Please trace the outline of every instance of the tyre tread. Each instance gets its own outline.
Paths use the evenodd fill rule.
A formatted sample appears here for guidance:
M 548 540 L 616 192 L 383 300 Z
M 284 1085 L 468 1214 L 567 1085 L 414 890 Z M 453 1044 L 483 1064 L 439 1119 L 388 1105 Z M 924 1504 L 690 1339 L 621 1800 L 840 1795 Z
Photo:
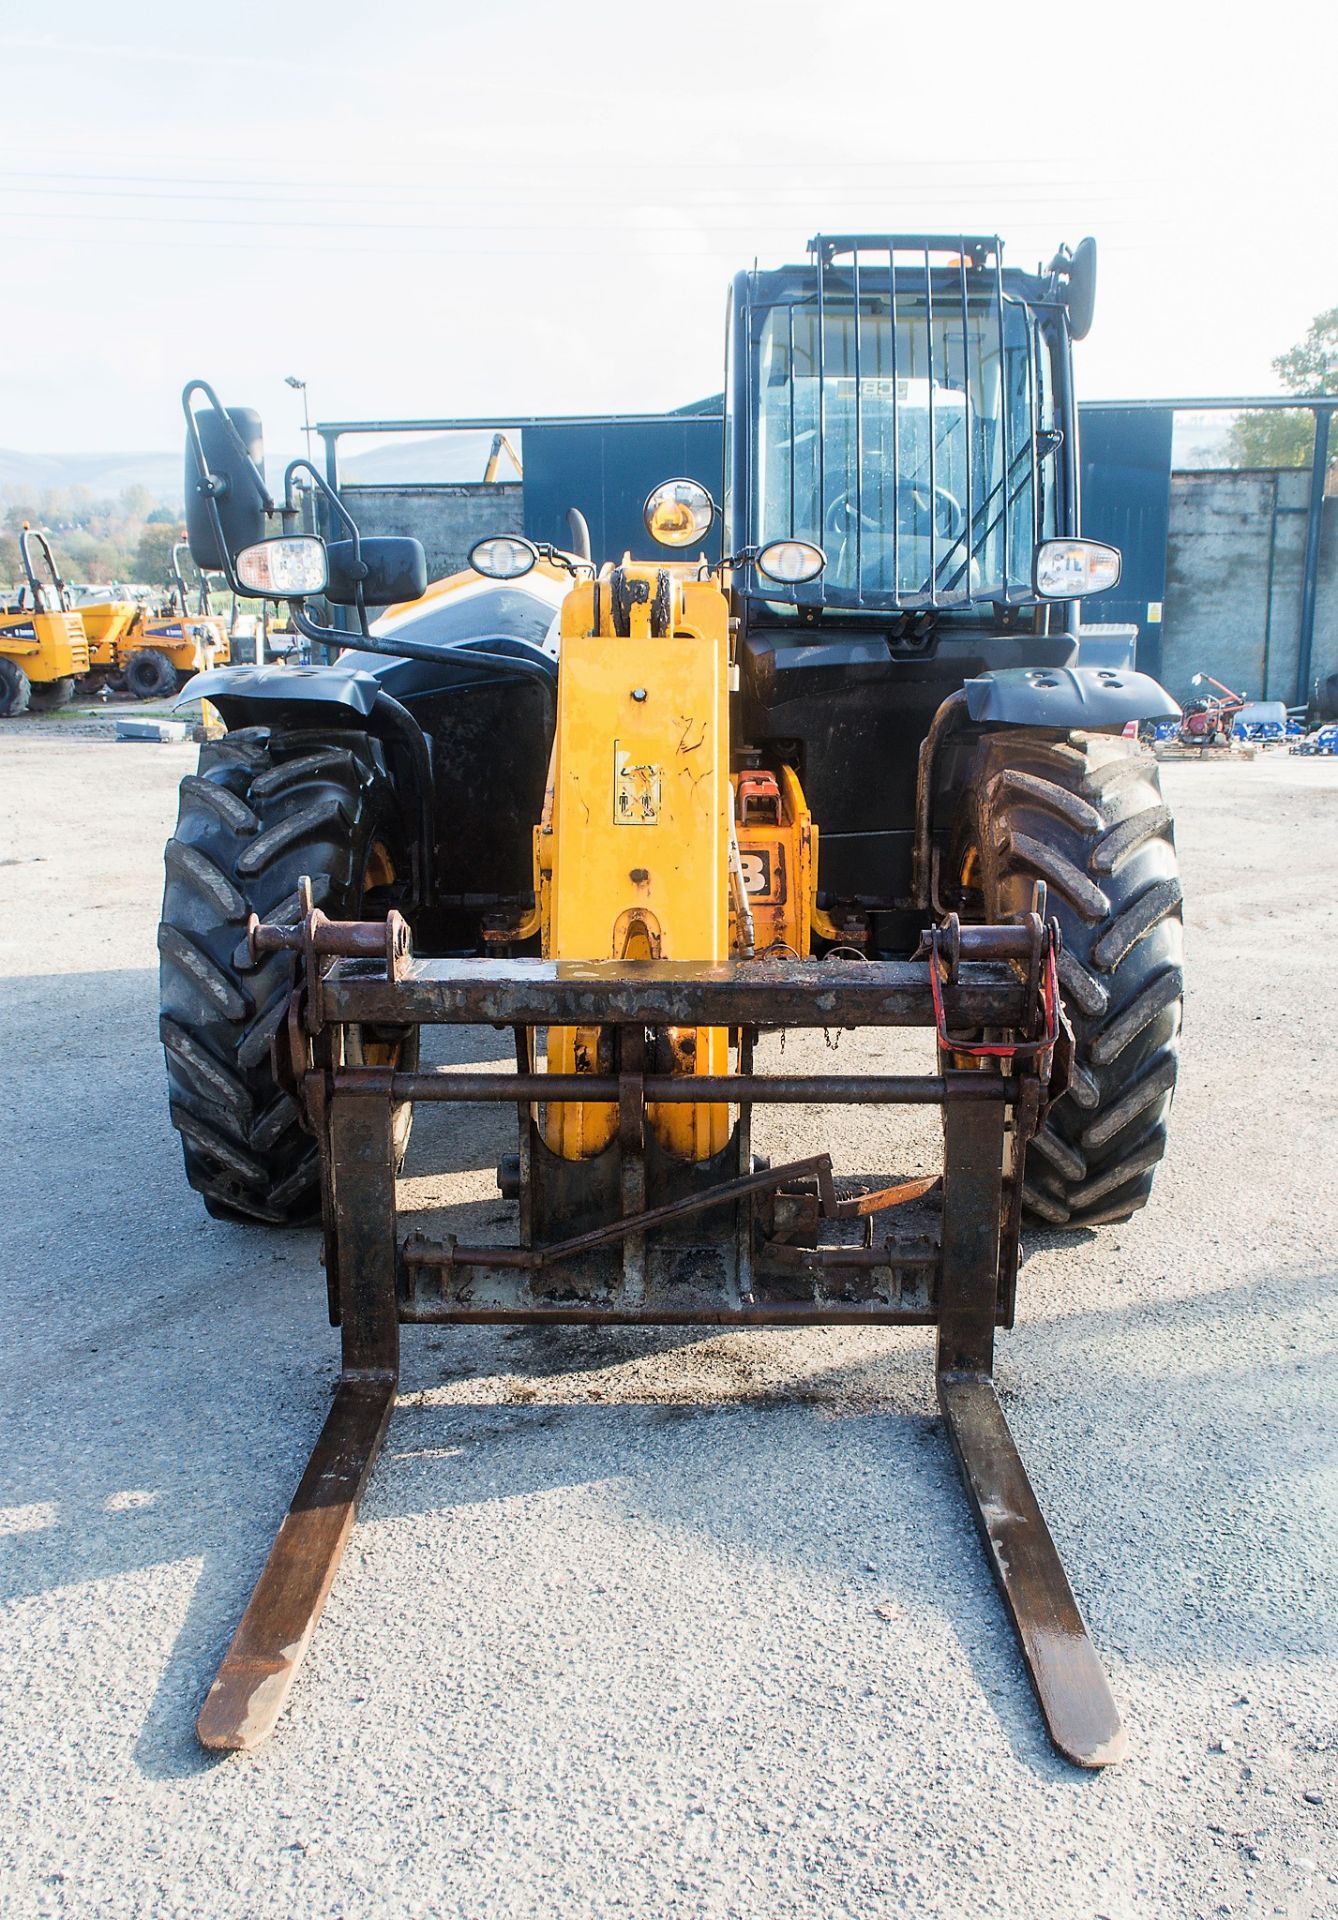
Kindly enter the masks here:
M 282 1224 L 307 1220 L 319 1211 L 319 1157 L 316 1142 L 302 1127 L 295 1100 L 275 1081 L 271 1042 L 281 1030 L 296 963 L 289 952 L 252 958 L 241 928 L 250 913 L 290 923 L 300 915 L 299 877 L 310 875 L 316 900 L 337 914 L 359 911 L 363 849 L 371 835 L 393 833 L 399 809 L 371 745 L 359 734 L 337 743 L 304 733 L 249 728 L 202 746 L 198 771 L 182 780 L 177 828 L 166 849 L 164 905 L 159 934 L 161 1001 L 160 1032 L 167 1058 L 172 1123 L 181 1137 L 188 1178 L 214 1217 Z
M 1148 751 L 1117 735 L 1074 733 L 1064 738 L 1023 729 L 1001 729 L 981 736 L 964 809 L 972 843 L 980 850 L 979 895 L 986 916 L 1025 908 L 1034 882 L 1043 879 L 1063 936 L 1059 978 L 1075 1033 L 1076 1056 L 1068 1090 L 1050 1109 L 1043 1132 L 1030 1144 L 1023 1198 L 1026 1211 L 1049 1227 L 1083 1227 L 1128 1217 L 1146 1202 L 1166 1146 L 1166 1117 L 1174 1094 L 1183 991 L 1182 900 L 1170 813 L 1161 796 L 1156 763 Z

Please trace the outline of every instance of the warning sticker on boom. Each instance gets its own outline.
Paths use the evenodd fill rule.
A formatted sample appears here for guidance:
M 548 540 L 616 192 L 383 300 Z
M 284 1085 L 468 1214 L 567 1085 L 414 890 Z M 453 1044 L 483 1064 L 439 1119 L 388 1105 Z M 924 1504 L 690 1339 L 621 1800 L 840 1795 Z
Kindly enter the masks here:
M 662 801 L 662 767 L 658 764 L 639 763 L 615 740 L 614 795 L 614 820 L 616 824 L 645 825 L 658 823 Z

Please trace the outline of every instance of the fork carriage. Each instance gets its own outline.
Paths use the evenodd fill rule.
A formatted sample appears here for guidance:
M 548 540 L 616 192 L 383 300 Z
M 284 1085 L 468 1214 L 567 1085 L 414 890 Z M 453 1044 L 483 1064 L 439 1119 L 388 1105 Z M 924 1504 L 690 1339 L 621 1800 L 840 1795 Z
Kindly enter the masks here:
M 1018 925 L 934 928 L 914 961 L 565 962 L 415 959 L 404 922 L 334 922 L 312 908 L 295 924 L 252 924 L 254 951 L 298 950 L 304 965 L 275 1049 L 321 1152 L 324 1252 L 331 1318 L 342 1334 L 342 1372 L 322 1434 L 198 1722 L 201 1741 L 212 1749 L 251 1749 L 267 1736 L 284 1706 L 336 1570 L 395 1402 L 401 1324 L 935 1325 L 937 1395 L 990 1562 L 1014 1621 L 1051 1739 L 1066 1759 L 1089 1769 L 1119 1760 L 1126 1745 L 1119 1714 L 993 1389 L 994 1333 L 1013 1322 L 1025 1146 L 1065 1081 L 1065 1025 L 1056 990 L 1057 930 L 1033 912 Z M 511 1104 L 517 1112 L 518 1156 L 501 1178 L 521 1197 L 519 1244 L 467 1246 L 398 1231 L 396 1115 L 406 1102 Z M 752 1159 L 749 1118 L 757 1103 L 938 1105 L 944 1122 L 942 1176 L 885 1183 L 837 1178 L 826 1153 L 773 1168 Z M 757 1074 L 752 1042 L 763 1028 L 934 1027 L 939 1064 L 936 1074 Z M 541 1104 L 567 1099 L 617 1108 L 604 1178 L 618 1194 L 613 1216 L 588 1227 L 566 1205 L 561 1168 L 535 1121 Z M 515 1072 L 362 1065 L 362 1031 L 483 1023 L 514 1030 Z M 646 1117 L 655 1106 L 720 1100 L 734 1116 L 725 1151 L 676 1185 Z M 707 1078 L 649 1071 L 653 1036 L 669 1022 L 731 1029 L 738 1071 Z M 596 1021 L 612 1032 L 613 1073 L 537 1072 L 536 1033 Z

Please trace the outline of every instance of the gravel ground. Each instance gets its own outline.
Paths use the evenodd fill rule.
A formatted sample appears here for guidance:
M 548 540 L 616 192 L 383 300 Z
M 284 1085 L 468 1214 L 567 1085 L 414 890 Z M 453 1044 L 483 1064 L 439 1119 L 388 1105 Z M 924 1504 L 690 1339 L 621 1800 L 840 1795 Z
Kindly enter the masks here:
M 1338 1244 L 1333 1015 L 1338 763 L 1285 758 L 1169 768 L 1190 905 L 1188 1027 L 1172 1154 L 1150 1211 L 1121 1229 L 1033 1242 L 1022 1277 L 1020 1326 L 1000 1341 L 1003 1397 L 1131 1729 L 1131 1758 L 1099 1777 L 1074 1774 L 1050 1753 L 934 1413 L 928 1335 L 901 1331 L 683 1334 L 408 1330 L 401 1406 L 288 1717 L 260 1755 L 211 1761 L 193 1743 L 192 1720 L 315 1436 L 336 1366 L 313 1238 L 209 1222 L 185 1184 L 168 1119 L 154 1017 L 159 856 L 193 747 L 115 744 L 28 720 L 0 729 L 0 934 L 11 1069 L 4 1115 L 4 1486 L 0 1490 L 0 1909 L 7 1914 L 586 1916 L 1168 1916 L 1338 1914 L 1333 1248 Z M 416 1131 L 404 1200 L 468 1234 L 494 1221 L 502 1118 L 436 1111 Z M 928 1136 L 779 1111 L 756 1145 L 786 1155 L 831 1135 L 853 1168 L 913 1164 Z M 498 1058 L 497 1035 L 456 1042 L 456 1058 Z

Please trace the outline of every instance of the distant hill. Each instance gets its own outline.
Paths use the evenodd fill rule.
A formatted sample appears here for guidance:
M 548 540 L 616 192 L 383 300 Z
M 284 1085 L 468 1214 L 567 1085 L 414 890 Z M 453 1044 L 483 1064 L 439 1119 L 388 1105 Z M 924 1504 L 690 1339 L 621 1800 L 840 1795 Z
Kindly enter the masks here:
M 358 437 L 349 435 L 340 442 L 340 479 L 355 484 L 482 482 L 492 443 L 492 435 L 486 431 L 461 431 L 416 439 L 391 440 L 357 453 Z M 503 452 L 499 477 L 507 482 L 516 479 L 514 467 Z M 517 432 L 510 436 L 523 457 L 523 435 Z
M 182 453 L 132 452 L 96 454 L 36 454 L 0 448 L 0 493 L 9 494 L 82 485 L 99 497 L 114 497 L 131 485 L 146 486 L 156 502 L 180 508 L 183 501 Z M 351 482 L 369 484 L 396 482 L 481 482 L 491 446 L 492 435 L 483 430 L 401 440 L 386 439 L 359 452 L 357 437 L 350 436 L 341 443 L 341 474 Z M 279 483 L 283 468 L 273 452 L 266 464 L 271 485 Z M 501 478 L 515 479 L 514 469 L 503 455 Z
M 180 453 L 145 452 L 36 454 L 0 448 L 0 490 L 8 492 L 77 486 L 87 487 L 98 497 L 114 497 L 130 486 L 143 485 L 161 504 L 178 506 L 184 501 Z

